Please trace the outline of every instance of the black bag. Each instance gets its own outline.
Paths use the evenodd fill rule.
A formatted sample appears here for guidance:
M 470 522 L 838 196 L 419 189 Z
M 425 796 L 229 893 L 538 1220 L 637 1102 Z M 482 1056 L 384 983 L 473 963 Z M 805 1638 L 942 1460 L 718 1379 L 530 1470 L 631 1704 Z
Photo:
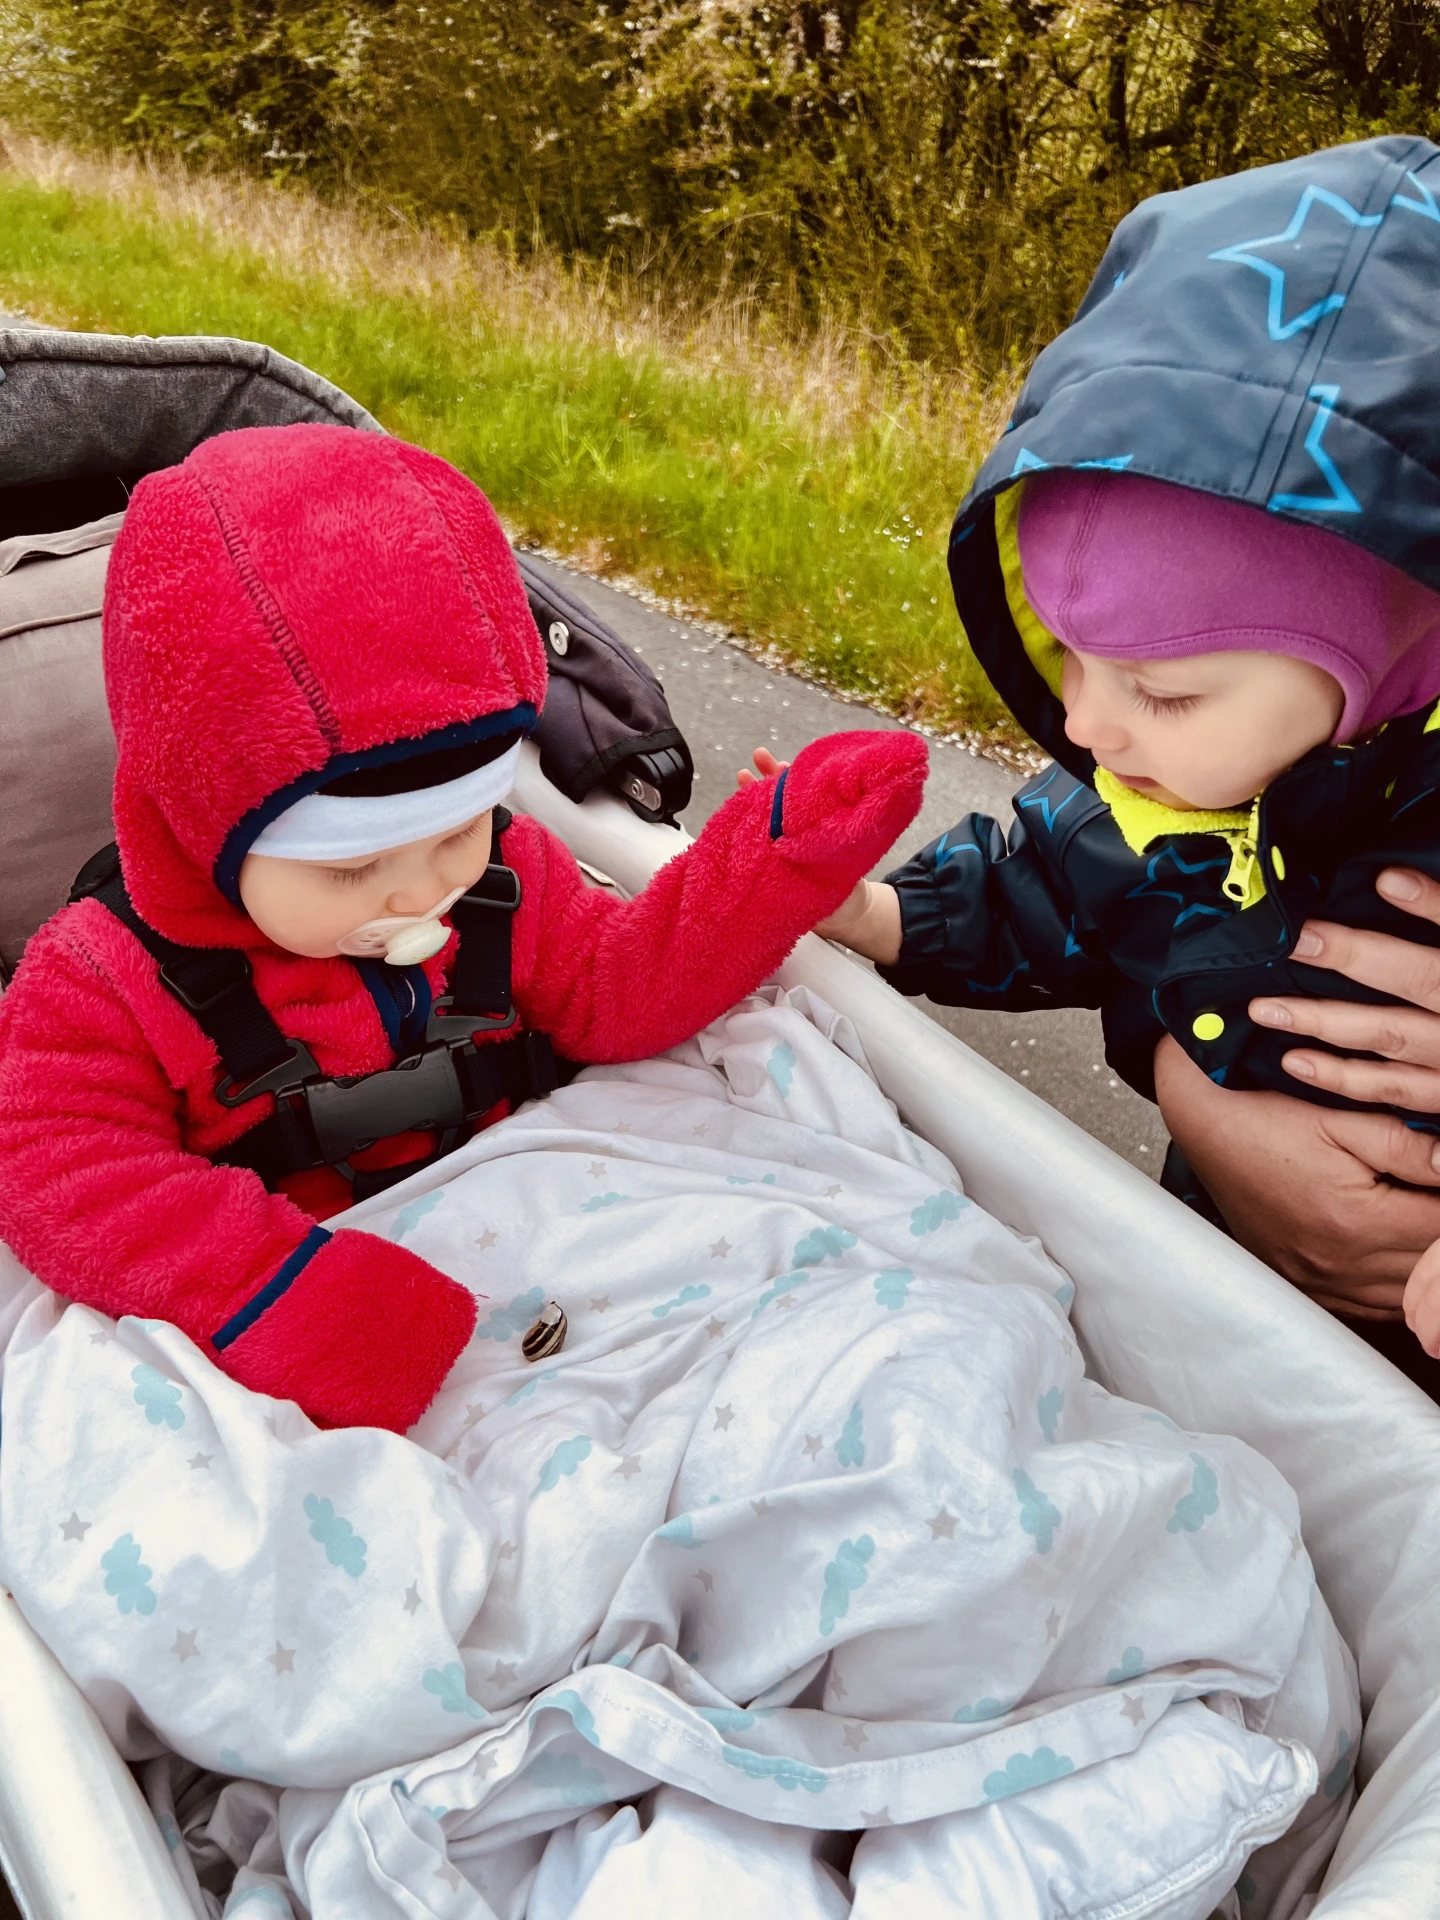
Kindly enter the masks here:
M 523 551 L 516 554 L 533 617 L 546 644 L 549 684 L 544 711 L 536 735 L 543 773 L 568 797 L 578 802 L 601 783 L 621 795 L 642 818 L 672 823 L 690 799 L 694 770 L 690 750 L 671 717 L 661 684 L 649 666 L 587 607 L 546 574 Z

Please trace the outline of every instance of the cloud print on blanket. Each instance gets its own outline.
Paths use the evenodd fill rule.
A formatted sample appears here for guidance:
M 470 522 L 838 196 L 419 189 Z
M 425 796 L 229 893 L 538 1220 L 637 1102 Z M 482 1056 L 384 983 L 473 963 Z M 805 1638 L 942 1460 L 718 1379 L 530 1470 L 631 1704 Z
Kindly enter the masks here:
M 134 1399 L 145 1410 L 147 1421 L 154 1426 L 163 1426 L 178 1432 L 185 1424 L 180 1389 L 153 1367 L 143 1364 L 132 1368 L 131 1377 L 135 1384 Z
M 441 1669 L 431 1668 L 426 1670 L 422 1679 L 424 1689 L 437 1697 L 440 1705 L 446 1713 L 467 1715 L 479 1721 L 487 1718 L 486 1710 L 468 1695 L 464 1666 L 458 1661 L 451 1661 Z
M 1207 1461 L 1196 1452 L 1190 1455 L 1194 1468 L 1191 1491 L 1180 1499 L 1167 1525 L 1169 1532 L 1196 1532 L 1219 1510 L 1218 1477 Z
M 1020 1524 L 1023 1530 L 1034 1538 L 1037 1553 L 1048 1554 L 1053 1543 L 1055 1529 L 1061 1524 L 1062 1516 L 1060 1511 L 1049 1498 L 1037 1488 L 1028 1474 L 1016 1468 L 1012 1477 L 1020 1502 Z
M 820 1610 L 820 1632 L 825 1635 L 833 1633 L 837 1624 L 848 1613 L 851 1595 L 865 1585 L 869 1577 L 869 1564 L 875 1553 L 875 1541 L 867 1534 L 856 1540 L 843 1540 L 824 1573 L 824 1590 Z
M 537 1286 L 517 1295 L 506 1305 L 494 1307 L 476 1328 L 476 1337 L 483 1340 L 507 1341 L 527 1331 L 545 1304 L 546 1297 L 542 1289 Z
M 369 1429 L 318 1431 L 293 1408 L 247 1395 L 178 1332 L 36 1301 L 5 1356 L 6 1447 L 0 1450 L 0 1572 L 127 1754 L 143 1725 L 198 1764 L 285 1786 L 297 1900 L 318 1920 L 395 1913 L 384 1862 L 458 1914 L 471 1895 L 437 1880 L 448 1835 L 462 1864 L 650 1788 L 658 1780 L 759 1822 L 896 1830 L 1024 1804 L 1047 1752 L 1074 1769 L 1043 1789 L 1059 1797 L 1144 1749 L 1196 1691 L 1237 1692 L 1276 1719 L 1246 1744 L 1239 1805 L 1270 1808 L 1267 1841 L 1307 1802 L 1317 1775 L 1278 1734 L 1333 1762 L 1359 1720 L 1352 1679 L 1301 1550 L 1294 1498 L 1270 1464 L 1234 1440 L 1185 1435 L 1087 1383 L 1050 1261 L 961 1197 L 953 1168 L 901 1126 L 829 1010 L 770 990 L 664 1059 L 588 1071 L 416 1177 L 445 1200 L 408 1216 L 407 1243 L 488 1295 L 475 1339 L 410 1441 Z M 550 1297 L 566 1310 L 570 1335 L 539 1377 L 516 1343 Z M 137 1401 L 137 1368 L 152 1368 L 184 1416 L 183 1436 Z M 387 1233 L 422 1194 L 404 1190 L 354 1210 L 354 1222 Z M 1249 1865 L 1263 1910 L 1285 1876 L 1260 1853 Z M 1185 1751 L 1211 1752 L 1210 1715 L 1196 1706 Z M 1107 1687 L 1130 1647 L 1147 1649 L 1150 1667 Z M 786 1102 L 768 1064 L 782 1047 L 791 1058 Z M 1343 1820 L 1350 1788 L 1304 1820 Z M 629 1201 L 585 1213 L 598 1188 Z M 1104 1617 L 1074 1601 L 1104 1591 Z
M 125 1533 L 101 1557 L 101 1565 L 106 1575 L 104 1583 L 105 1591 L 113 1597 L 120 1613 L 147 1615 L 154 1614 L 158 1600 L 150 1584 L 153 1569 L 141 1563 L 141 1548 L 130 1533 Z
M 366 1571 L 366 1542 L 355 1531 L 350 1522 L 337 1514 L 332 1503 L 328 1498 L 307 1494 L 304 1501 L 304 1510 L 310 1521 L 310 1535 L 324 1547 L 327 1560 L 357 1580 Z

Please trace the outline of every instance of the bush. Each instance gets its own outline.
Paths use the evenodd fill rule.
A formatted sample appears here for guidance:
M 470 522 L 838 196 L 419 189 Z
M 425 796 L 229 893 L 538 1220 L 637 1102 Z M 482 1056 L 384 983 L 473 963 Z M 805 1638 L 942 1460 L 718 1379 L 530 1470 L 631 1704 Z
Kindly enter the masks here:
M 650 0 L 229 0 L 0 0 L 0 109 L 26 125 L 102 144 L 129 144 L 361 193 L 412 216 L 454 223 L 525 253 L 536 246 L 700 289 L 742 288 L 803 321 L 837 316 L 910 355 L 991 363 L 1026 354 L 1070 315 L 1115 218 L 1147 193 L 1379 130 L 1440 131 L 1440 10 L 1422 0 L 1079 0 Z

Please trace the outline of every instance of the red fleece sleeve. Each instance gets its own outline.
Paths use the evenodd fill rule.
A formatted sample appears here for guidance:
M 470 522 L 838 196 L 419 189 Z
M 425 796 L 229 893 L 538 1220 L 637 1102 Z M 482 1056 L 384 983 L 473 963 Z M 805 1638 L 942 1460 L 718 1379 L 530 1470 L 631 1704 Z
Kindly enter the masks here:
M 714 814 L 693 846 L 662 867 L 642 893 L 629 902 L 585 886 L 573 858 L 557 841 L 525 823 L 543 846 L 543 890 L 527 975 L 516 983 L 516 1001 L 527 1023 L 548 1033 L 563 1056 L 586 1062 L 628 1061 L 664 1050 L 695 1033 L 760 984 L 784 959 L 800 936 L 833 911 L 890 846 L 918 812 L 927 763 L 926 744 L 913 734 L 885 731 L 831 735 L 806 747 L 784 775 L 741 788 Z
M 470 1293 L 401 1247 L 353 1230 L 331 1236 L 248 1170 L 218 1167 L 184 1148 L 181 1103 L 122 993 L 61 934 L 38 934 L 0 1005 L 0 1235 L 35 1276 L 61 1294 L 110 1314 L 155 1317 L 175 1323 L 246 1386 L 297 1401 L 310 1416 L 330 1424 L 409 1427 L 429 1403 L 473 1327 L 476 1306 Z

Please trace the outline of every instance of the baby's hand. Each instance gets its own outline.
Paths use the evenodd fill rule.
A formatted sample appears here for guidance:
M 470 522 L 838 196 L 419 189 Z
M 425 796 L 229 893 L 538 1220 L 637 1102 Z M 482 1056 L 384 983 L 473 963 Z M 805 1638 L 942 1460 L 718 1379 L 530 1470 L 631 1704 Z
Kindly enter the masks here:
M 1412 1271 L 1404 1291 L 1403 1304 L 1406 1321 L 1426 1352 L 1433 1358 L 1440 1358 L 1440 1242 L 1434 1242 L 1422 1255 Z
M 737 772 L 737 786 L 741 788 L 756 783 L 759 779 L 772 777 L 784 771 L 789 763 L 777 759 L 768 749 L 761 747 L 754 750 L 753 759 L 756 773 L 744 768 Z
M 881 964 L 898 960 L 902 936 L 898 898 L 891 887 L 861 879 L 838 909 L 813 929 L 821 937 L 838 942 Z M 767 748 L 759 747 L 753 753 L 754 772 L 744 768 L 737 772 L 737 786 L 742 788 L 782 773 L 790 763 L 777 759 Z

